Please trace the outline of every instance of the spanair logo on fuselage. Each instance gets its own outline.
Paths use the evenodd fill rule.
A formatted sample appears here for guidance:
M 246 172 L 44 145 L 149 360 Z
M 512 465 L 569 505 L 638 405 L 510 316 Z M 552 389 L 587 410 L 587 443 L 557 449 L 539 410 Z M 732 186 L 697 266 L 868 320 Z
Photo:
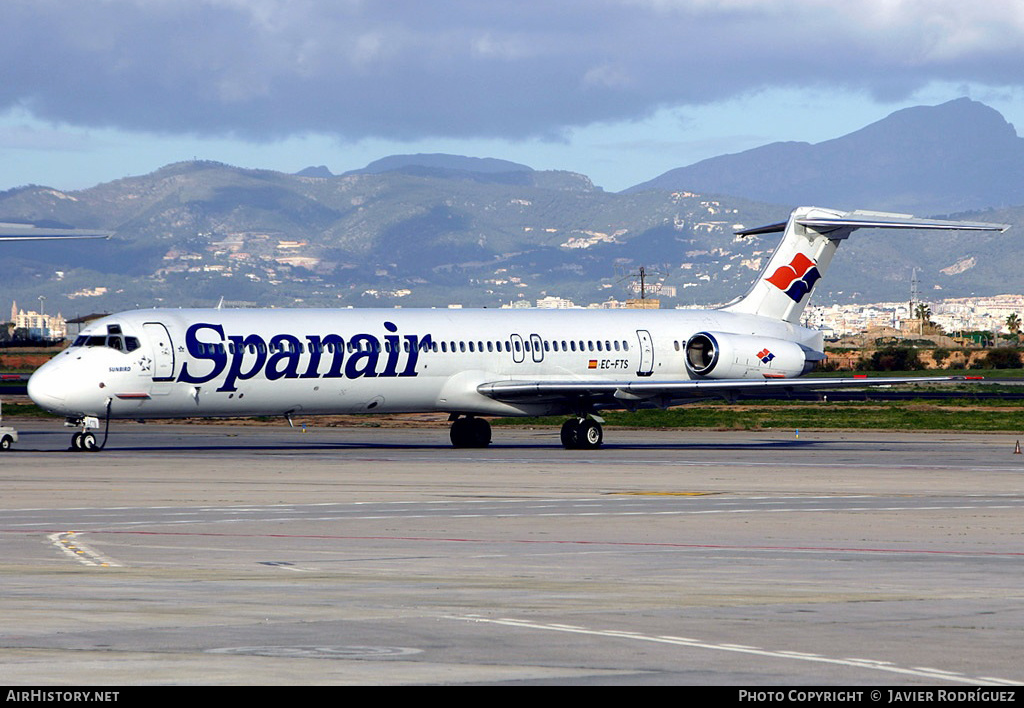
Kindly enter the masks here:
M 432 335 L 398 334 L 398 325 L 385 321 L 382 325 L 386 333 L 382 336 L 366 333 L 352 334 L 345 338 L 338 334 L 278 334 L 265 338 L 258 334 L 226 335 L 223 325 L 210 323 L 197 323 L 190 326 L 185 335 L 185 348 L 191 359 L 183 363 L 177 381 L 202 385 L 223 375 L 218 392 L 233 392 L 237 390 L 237 383 L 261 375 L 268 380 L 392 377 L 416 377 L 419 353 L 433 348 Z
M 794 257 L 789 265 L 780 267 L 766 280 L 773 285 L 781 290 L 795 302 L 800 302 L 810 291 L 821 276 L 816 267 L 816 263 L 804 254 L 798 253 Z

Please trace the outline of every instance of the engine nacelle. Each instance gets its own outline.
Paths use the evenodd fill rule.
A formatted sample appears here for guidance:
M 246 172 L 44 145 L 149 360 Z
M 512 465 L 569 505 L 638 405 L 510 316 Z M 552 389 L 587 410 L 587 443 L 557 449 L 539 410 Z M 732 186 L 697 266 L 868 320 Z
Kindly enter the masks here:
M 795 342 L 767 337 L 716 332 L 699 332 L 688 339 L 685 348 L 685 360 L 687 369 L 694 378 L 735 379 L 796 377 L 813 369 L 824 357 L 823 353 L 815 352 Z

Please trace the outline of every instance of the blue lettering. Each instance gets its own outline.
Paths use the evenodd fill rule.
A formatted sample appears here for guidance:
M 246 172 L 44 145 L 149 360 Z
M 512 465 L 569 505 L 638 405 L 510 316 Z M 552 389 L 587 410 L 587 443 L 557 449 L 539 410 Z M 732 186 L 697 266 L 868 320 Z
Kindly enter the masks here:
M 384 336 L 385 344 L 385 348 L 388 355 L 384 370 L 379 376 L 386 377 L 391 377 L 396 375 L 396 370 L 398 359 L 400 352 L 399 337 L 392 334 Z M 393 323 L 385 321 L 384 324 L 385 329 L 391 333 L 397 332 L 397 326 Z
M 304 379 L 309 378 L 319 378 L 318 370 L 323 346 L 320 336 L 314 335 L 307 335 L 308 347 L 310 356 L 306 371 L 299 377 Z
M 183 363 L 179 376 L 178 381 L 189 383 L 201 384 L 211 380 L 220 374 L 226 365 L 227 357 L 221 344 L 208 348 L 198 338 L 198 332 L 203 329 L 207 329 L 217 334 L 223 343 L 224 335 L 222 326 L 203 323 L 198 323 L 189 327 L 186 333 L 186 346 L 188 353 L 192 358 L 211 361 L 213 365 L 210 371 L 204 375 L 195 375 L 188 371 L 188 362 Z
M 270 348 L 273 352 L 268 360 L 266 368 L 266 379 L 275 380 L 282 378 L 297 378 L 300 354 L 300 341 L 292 335 L 282 334 L 272 337 L 270 344 Z M 278 367 L 283 361 L 285 365 L 283 369 Z
M 185 335 L 186 360 L 182 365 L 177 381 L 201 385 L 223 375 L 218 392 L 236 392 L 238 381 L 245 381 L 262 375 L 268 380 L 291 379 L 397 377 L 415 377 L 420 352 L 433 348 L 432 335 L 399 335 L 397 324 L 387 321 L 382 324 L 387 333 L 382 338 L 366 333 L 351 335 L 347 344 L 349 351 L 346 357 L 346 341 L 340 334 L 304 335 L 306 348 L 298 336 L 287 334 L 273 335 L 268 342 L 258 334 L 226 336 L 222 324 L 198 323 L 189 326 Z M 330 364 L 326 372 L 320 372 L 324 352 L 330 353 Z M 407 356 L 403 368 L 401 361 L 403 350 Z M 303 363 L 302 359 L 308 347 L 308 359 Z
M 345 352 L 345 340 L 338 335 L 332 334 L 323 338 L 323 345 L 326 350 L 333 352 L 332 362 L 330 368 L 323 378 L 340 378 L 344 375 L 341 370 Z
M 367 377 L 377 377 L 376 370 L 379 357 L 380 341 L 375 337 L 368 334 L 358 334 L 349 339 L 354 351 L 347 361 L 345 373 L 346 377 L 352 379 L 362 376 Z
M 415 369 L 419 354 L 421 349 L 427 349 L 433 346 L 432 336 L 428 334 L 420 341 L 416 335 L 405 335 L 405 339 L 409 346 L 409 357 L 405 368 L 399 376 L 405 377 L 417 375 Z
M 237 391 L 236 380 L 249 380 L 262 370 L 266 360 L 266 344 L 260 336 L 255 334 L 251 334 L 243 338 L 239 336 L 230 336 L 229 340 L 233 343 L 233 353 L 228 371 L 223 385 L 218 388 L 217 392 L 232 392 Z M 250 368 L 246 371 L 241 370 L 247 348 L 251 353 L 255 353 L 255 360 Z

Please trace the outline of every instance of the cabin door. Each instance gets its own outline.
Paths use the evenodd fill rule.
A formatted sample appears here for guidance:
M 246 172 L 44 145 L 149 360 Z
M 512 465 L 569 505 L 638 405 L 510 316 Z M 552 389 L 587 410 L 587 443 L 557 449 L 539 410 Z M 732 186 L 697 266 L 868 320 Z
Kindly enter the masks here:
M 640 349 L 640 362 L 637 374 L 639 376 L 651 376 L 653 372 L 654 362 L 654 355 L 653 342 L 649 331 L 645 330 L 637 330 Z
M 143 325 L 144 332 L 150 345 L 153 360 L 152 369 L 152 376 L 154 381 L 173 381 L 175 362 L 173 344 L 167 328 L 161 323 L 148 322 Z

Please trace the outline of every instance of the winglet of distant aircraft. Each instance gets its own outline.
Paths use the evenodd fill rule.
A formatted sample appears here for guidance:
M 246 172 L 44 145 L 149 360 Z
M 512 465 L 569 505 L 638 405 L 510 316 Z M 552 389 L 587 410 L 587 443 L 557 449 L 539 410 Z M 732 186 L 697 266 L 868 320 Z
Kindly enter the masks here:
M 72 240 L 83 239 L 110 239 L 114 232 L 95 230 L 88 230 L 73 228 L 49 228 L 39 227 L 29 224 L 5 223 L 0 222 L 0 241 Z

